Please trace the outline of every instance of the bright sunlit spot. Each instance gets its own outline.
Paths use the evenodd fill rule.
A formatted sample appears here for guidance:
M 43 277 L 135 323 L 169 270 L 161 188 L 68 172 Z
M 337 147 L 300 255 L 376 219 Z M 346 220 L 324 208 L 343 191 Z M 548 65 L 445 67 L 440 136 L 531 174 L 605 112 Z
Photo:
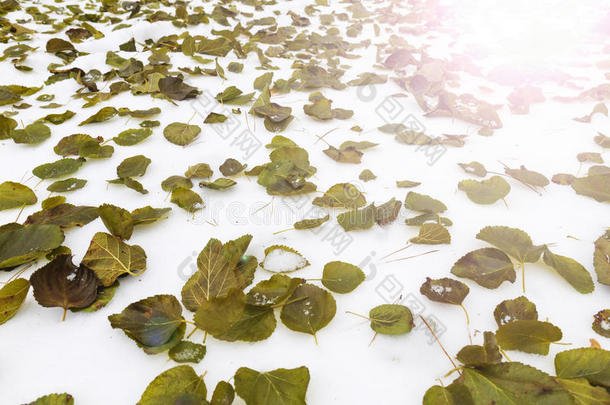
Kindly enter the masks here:
M 458 44 L 465 47 L 468 52 L 477 56 L 488 58 L 494 64 L 507 64 L 513 66 L 538 66 L 552 63 L 577 61 L 578 54 L 582 52 L 602 18 L 609 11 L 610 0 L 548 0 L 544 1 L 518 0 L 464 0 L 451 5 L 455 33 Z

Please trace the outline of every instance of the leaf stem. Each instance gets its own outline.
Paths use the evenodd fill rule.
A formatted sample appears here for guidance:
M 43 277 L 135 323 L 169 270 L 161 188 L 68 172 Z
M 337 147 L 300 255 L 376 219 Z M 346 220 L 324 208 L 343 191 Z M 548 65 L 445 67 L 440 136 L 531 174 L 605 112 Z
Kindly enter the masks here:
M 440 251 L 437 249 L 435 250 L 434 250 L 411 256 L 409 256 L 402 258 L 390 260 L 385 262 L 386 264 L 389 263 L 405 260 L 422 256 Z
M 358 316 L 359 317 L 370 321 L 370 318 L 360 314 L 352 312 L 353 311 L 346 311 L 346 313 L 356 316 Z
M 447 357 L 453 366 L 458 372 L 461 376 L 462 375 L 461 371 L 458 370 L 461 369 L 457 366 L 440 341 L 434 331 L 422 315 L 419 315 L 420 318 L 431 333 L 441 348 L 444 353 Z
M 411 243 L 407 243 L 406 246 L 403 247 L 388 254 L 382 257 L 381 256 L 381 261 L 382 260 L 388 257 L 406 249 L 412 245 Z
M 295 230 L 295 228 L 289 228 L 287 229 L 281 230 L 273 233 L 273 235 L 275 235 L 285 232 L 293 230 Z

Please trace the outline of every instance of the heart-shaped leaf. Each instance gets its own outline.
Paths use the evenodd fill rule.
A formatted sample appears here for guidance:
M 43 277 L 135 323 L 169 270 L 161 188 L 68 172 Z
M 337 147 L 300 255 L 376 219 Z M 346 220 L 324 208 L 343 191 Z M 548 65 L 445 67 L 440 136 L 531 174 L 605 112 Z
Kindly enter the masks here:
M 170 142 L 177 145 L 181 146 L 185 146 L 191 143 L 198 136 L 201 131 L 200 127 L 196 125 L 191 125 L 183 123 L 175 122 L 170 124 L 164 129 L 163 133 L 166 139 Z
M 514 299 L 501 301 L 501 303 L 497 305 L 494 311 L 494 317 L 499 327 L 500 325 L 519 320 L 538 320 L 538 313 L 535 304 L 528 300 L 526 297 L 522 296 Z
M 285 369 L 281 368 L 267 372 L 260 372 L 246 367 L 242 367 L 237 370 L 235 374 L 235 390 L 238 395 L 243 398 L 247 405 L 306 405 L 305 399 L 310 378 L 309 372 L 308 368 L 303 366 L 295 369 Z
M 128 337 L 134 340 L 147 353 L 152 354 L 167 350 L 179 343 L 184 334 L 184 320 L 182 316 L 182 308 L 178 300 L 173 295 L 155 295 L 128 305 L 120 314 L 115 314 L 108 317 L 112 327 L 122 329 Z
M 461 181 L 458 185 L 458 189 L 459 189 L 465 192 L 470 200 L 478 204 L 492 204 L 499 200 L 504 198 L 510 191 L 510 185 L 501 176 L 494 176 L 488 179 L 480 181 L 470 179 Z
M 500 286 L 503 281 L 515 282 L 516 276 L 513 264 L 509 257 L 501 250 L 494 248 L 482 248 L 468 253 L 458 260 L 451 269 L 451 273 L 459 277 L 463 277 L 471 279 L 484 287 L 494 289 Z
M 180 365 L 165 371 L 157 376 L 147 387 L 136 405 L 154 405 L 181 404 L 204 405 L 206 402 L 207 390 L 202 378 L 198 376 L 192 367 L 187 365 Z
M 550 344 L 559 341 L 562 337 L 562 333 L 560 329 L 550 323 L 536 320 L 516 320 L 511 322 L 501 325 L 496 333 L 496 337 L 499 345 L 505 350 L 517 350 L 525 352 L 545 355 L 548 354 Z
M 83 264 L 93 270 L 104 286 L 109 286 L 113 284 L 120 275 L 127 274 L 134 276 L 140 275 L 146 268 L 146 255 L 143 249 L 137 245 L 129 245 L 118 238 L 106 233 L 98 232 L 94 236 L 86 253 L 82 260 Z
M 322 284 L 331 291 L 338 293 L 348 293 L 352 291 L 365 280 L 365 273 L 358 267 L 349 263 L 338 261 L 333 261 L 326 264 L 324 267 L 322 278 Z
M 316 336 L 317 331 L 325 327 L 334 318 L 336 311 L 336 303 L 332 295 L 327 291 L 311 284 L 302 284 L 298 286 L 282 308 L 280 319 L 289 329 L 299 332 L 307 333 Z
M 71 255 L 60 255 L 46 265 L 35 272 L 30 279 L 36 301 L 41 305 L 45 307 L 60 307 L 64 309 L 64 319 L 67 310 L 73 308 L 83 308 L 89 306 L 96 298 L 99 283 L 95 273 L 85 266 L 82 265 L 77 267 L 73 264 Z

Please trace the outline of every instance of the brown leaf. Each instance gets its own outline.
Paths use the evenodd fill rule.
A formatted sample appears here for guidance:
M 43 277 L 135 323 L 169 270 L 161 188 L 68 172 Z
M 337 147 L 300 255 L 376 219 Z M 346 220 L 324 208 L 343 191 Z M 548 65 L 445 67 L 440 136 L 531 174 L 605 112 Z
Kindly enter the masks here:
M 60 307 L 64 309 L 64 318 L 67 309 L 76 308 L 83 308 L 88 306 L 96 299 L 99 282 L 94 272 L 82 264 L 78 268 L 73 264 L 71 255 L 60 255 L 46 265 L 35 272 L 30 279 L 36 301 L 41 305 L 45 307 Z

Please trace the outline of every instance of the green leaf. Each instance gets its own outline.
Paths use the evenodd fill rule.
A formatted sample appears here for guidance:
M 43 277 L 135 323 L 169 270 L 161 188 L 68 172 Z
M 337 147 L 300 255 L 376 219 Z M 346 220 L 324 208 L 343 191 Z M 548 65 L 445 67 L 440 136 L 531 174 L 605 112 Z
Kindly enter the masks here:
M 79 126 L 81 126 L 93 123 L 99 123 L 107 121 L 114 117 L 118 112 L 117 108 L 111 107 L 103 107 L 96 113 L 80 123 L 79 122 Z
M 496 338 L 493 332 L 486 331 L 484 334 L 484 343 L 482 346 L 476 345 L 469 345 L 462 348 L 458 353 L 456 357 L 462 364 L 469 366 L 477 366 L 494 363 L 500 363 L 502 359 L 502 356 L 497 344 Z
M 168 353 L 169 357 L 173 360 L 178 363 L 199 363 L 204 357 L 206 353 L 206 346 L 199 344 L 187 341 L 182 341 L 170 349 Z
M 118 177 L 122 179 L 125 178 L 139 177 L 144 175 L 152 160 L 142 155 L 137 155 L 125 159 L 118 165 L 116 171 Z
M 113 314 L 108 317 L 112 327 L 116 329 L 122 329 L 128 337 L 134 340 L 147 354 L 154 354 L 168 349 L 179 343 L 184 334 L 184 320 L 182 316 L 182 308 L 178 300 L 173 295 L 155 295 L 128 305 L 120 314 Z
M 610 231 L 607 231 L 604 235 L 600 236 L 594 243 L 595 248 L 594 253 L 594 266 L 597 276 L 599 282 L 606 285 L 610 285 Z
M 152 130 L 149 128 L 141 128 L 137 129 L 128 129 L 123 131 L 116 136 L 111 139 L 118 145 L 123 146 L 131 146 L 140 143 L 151 135 L 152 135 Z
M 470 179 L 461 181 L 458 185 L 458 189 L 459 189 L 465 192 L 470 200 L 478 204 L 492 204 L 499 200 L 504 198 L 510 191 L 510 185 L 501 176 L 492 176 L 491 178 L 480 181 Z
M 227 178 L 219 178 L 211 182 L 201 181 L 199 184 L 200 187 L 204 187 L 209 188 L 215 190 L 224 190 L 229 188 L 237 184 L 234 180 Z
M 217 339 L 231 342 L 235 341 L 256 342 L 264 340 L 271 336 L 275 329 L 277 324 L 273 309 L 269 307 L 262 307 L 246 305 L 240 318 L 235 322 L 224 332 L 216 337 Z
M 325 327 L 334 318 L 336 311 L 336 303 L 332 295 L 327 291 L 311 284 L 300 284 L 287 300 L 281 311 L 280 318 L 283 323 L 290 329 L 298 332 L 307 333 L 316 336 L 317 331 Z
M 199 94 L 199 90 L 192 86 L 188 85 L 184 83 L 182 77 L 175 77 L 170 76 L 162 78 L 158 81 L 159 90 L 162 94 L 170 99 L 179 101 L 187 99 L 195 98 Z
M 366 199 L 357 187 L 350 183 L 340 183 L 334 185 L 327 190 L 322 197 L 315 197 L 312 204 L 318 206 L 354 209 L 362 207 L 366 204 Z
M 204 208 L 204 204 L 201 196 L 197 193 L 191 190 L 183 188 L 176 188 L 172 192 L 170 201 L 188 212 L 193 213 Z
M 468 368 L 463 369 L 463 384 L 469 389 L 474 404 L 517 405 L 575 405 L 568 392 L 551 377 L 547 374 L 532 367 L 516 362 L 489 364 L 474 369 Z
M 123 178 L 119 178 L 111 180 L 106 181 L 111 184 L 119 184 L 124 185 L 129 188 L 140 193 L 141 194 L 147 194 L 148 190 L 144 189 L 143 185 L 139 182 L 129 177 L 125 177 Z
M 434 279 L 427 277 L 425 281 L 420 288 L 420 293 L 432 301 L 451 304 L 454 305 L 461 305 L 463 301 L 470 291 L 467 285 L 459 281 L 448 278 Z
M 21 226 L 17 226 L 12 229 L 0 231 L 0 269 L 5 268 L 14 267 L 31 261 L 60 246 L 64 239 L 64 235 L 60 227 L 56 225 L 30 225 L 25 227 Z
M 529 301 L 526 297 L 522 296 L 511 300 L 505 300 L 496 306 L 494 313 L 494 317 L 499 327 L 500 325 L 519 320 L 538 320 L 538 313 L 535 304 Z
M 9 139 L 11 131 L 16 128 L 18 124 L 17 123 L 14 119 L 8 117 L 2 114 L 0 114 L 0 140 Z
M 420 226 L 427 222 L 433 222 L 438 223 L 444 226 L 449 226 L 453 225 L 452 221 L 445 217 L 441 217 L 437 214 L 432 214 L 422 214 L 405 220 L 405 224 L 409 226 Z
M 235 374 L 235 390 L 238 396 L 244 399 L 247 405 L 306 405 L 305 399 L 310 378 L 308 367 L 302 367 L 291 369 L 285 369 L 281 368 L 267 372 L 260 372 L 246 367 L 242 367 L 237 370 Z
M 232 291 L 238 287 L 238 278 L 235 271 L 251 240 L 251 235 L 246 235 L 235 240 L 222 244 L 219 240 L 212 238 L 200 253 L 197 259 L 198 269 L 185 284 L 182 290 L 182 301 L 185 307 L 194 313 L 204 301 L 209 301 L 213 299 L 226 298 Z
M 396 181 L 396 186 L 399 188 L 410 188 L 415 187 L 421 184 L 420 182 L 417 182 L 409 180 L 403 180 L 399 181 Z
M 175 122 L 165 127 L 163 133 L 165 138 L 170 142 L 177 145 L 181 146 L 185 146 L 189 144 L 194 141 L 201 131 L 200 127 L 196 125 L 191 125 L 183 123 Z
M 409 333 L 412 329 L 414 325 L 413 320 L 413 316 L 409 308 L 405 306 L 396 304 L 385 304 L 374 307 L 369 313 L 370 327 L 377 333 L 388 335 L 400 335 Z
M 273 149 L 286 146 L 289 147 L 295 147 L 297 146 L 293 141 L 286 137 L 281 135 L 277 135 L 272 138 L 271 143 L 267 144 L 265 147 L 269 149 Z
M 83 308 L 88 306 L 96 299 L 98 284 L 96 274 L 84 265 L 77 267 L 73 264 L 71 255 L 59 255 L 55 259 L 33 273 L 30 279 L 36 301 L 41 305 L 45 307 L 60 307 L 64 309 L 64 319 L 65 317 L 65 310 L 73 308 Z
M 28 187 L 19 183 L 8 181 L 0 184 L 0 211 L 3 210 L 35 204 L 37 202 L 37 198 L 34 192 Z
M 360 172 L 359 179 L 366 182 L 376 179 L 377 177 L 372 171 L 368 169 L 364 169 L 361 173 Z
M 410 191 L 407 195 L 405 200 L 404 205 L 407 209 L 424 213 L 429 213 L 436 214 L 441 213 L 447 210 L 447 207 L 440 201 L 433 198 L 432 197 L 414 192 Z
M 333 261 L 326 264 L 324 267 L 322 279 L 322 284 L 331 291 L 337 293 L 348 293 L 352 291 L 364 281 L 365 275 L 363 271 L 357 266 L 347 263 L 339 261 Z
M 544 355 L 548 354 L 550 343 L 559 341 L 562 337 L 562 333 L 560 329 L 550 323 L 536 320 L 516 320 L 511 322 L 501 325 L 496 333 L 498 344 L 505 350 L 517 350 L 529 353 L 540 354 Z
M 232 48 L 231 42 L 228 39 L 221 37 L 212 39 L 203 38 L 197 41 L 197 45 L 196 50 L 199 53 L 215 56 L 225 56 Z
M 208 178 L 213 175 L 213 171 L 207 163 L 199 163 L 189 167 L 187 171 L 185 172 L 185 176 L 189 178 Z
M 189 189 L 193 187 L 192 181 L 186 177 L 174 175 L 167 178 L 161 183 L 161 187 L 164 191 L 169 192 L 173 192 L 175 189 L 180 188 Z
M 604 386 L 606 389 L 610 389 L 610 351 L 594 348 L 580 348 L 561 352 L 556 355 L 555 360 L 555 368 L 557 377 L 570 379 L 577 378 L 586 378 L 591 384 Z
M 424 223 L 420 228 L 418 236 L 411 238 L 410 241 L 411 243 L 420 244 L 449 244 L 451 241 L 451 237 L 447 229 L 441 225 L 436 223 Z
M 206 401 L 207 390 L 202 378 L 197 375 L 192 367 L 187 365 L 180 365 L 165 371 L 156 377 L 147 387 L 136 405 L 167 405 L 171 404 L 205 405 Z
M 295 222 L 293 226 L 295 230 L 300 230 L 311 229 L 315 228 L 321 225 L 329 220 L 330 216 L 327 214 L 325 217 L 312 219 L 306 219 L 299 221 Z
M 580 378 L 576 379 L 565 379 L 557 378 L 556 381 L 567 391 L 571 394 L 575 401 L 576 405 L 603 405 L 610 404 L 610 394 L 602 387 L 593 386 L 585 379 Z
M 155 208 L 148 206 L 139 208 L 132 211 L 131 213 L 134 226 L 141 225 L 149 224 L 157 221 L 163 219 L 167 219 L 171 208 Z
M 314 92 L 309 96 L 309 100 L 313 104 L 304 105 L 303 109 L 306 114 L 318 120 L 329 120 L 333 118 L 332 108 L 331 110 L 332 101 L 326 98 L 319 92 Z
M 96 219 L 98 215 L 96 207 L 82 206 L 77 206 L 67 203 L 63 203 L 41 211 L 36 212 L 28 217 L 25 222 L 26 225 L 35 224 L 51 224 L 60 226 L 63 229 L 70 228 L 76 226 L 83 226 Z
M 114 152 L 114 148 L 110 145 L 102 145 L 97 141 L 86 141 L 80 146 L 78 154 L 84 158 L 97 158 L 101 159 L 104 158 L 108 158 L 112 156 Z
M 590 293 L 594 290 L 594 284 L 590 274 L 581 264 L 570 258 L 552 253 L 547 247 L 545 247 L 543 257 L 544 263 L 556 270 L 558 274 L 564 278 L 569 283 L 578 291 L 583 294 Z
M 30 284 L 28 280 L 21 278 L 17 278 L 5 284 L 0 290 L 0 325 L 5 323 L 15 315 L 23 303 L 28 293 L 30 286 Z
M 339 214 L 337 217 L 337 221 L 346 232 L 354 230 L 363 230 L 370 229 L 375 224 L 377 208 L 372 204 L 364 208 L 358 210 L 354 210 Z
M 23 129 L 16 129 L 11 132 L 11 136 L 14 142 L 18 144 L 38 144 L 49 138 L 51 134 L 49 127 L 42 123 L 34 123 L 27 126 Z
M 41 207 L 43 210 L 47 210 L 53 208 L 66 202 L 66 197 L 62 196 L 51 196 L 41 202 Z
M 44 117 L 40 118 L 37 122 L 45 122 L 57 125 L 61 124 L 70 119 L 76 115 L 75 113 L 69 110 L 67 110 L 63 113 L 59 114 L 49 114 Z
M 520 262 L 521 263 L 533 263 L 538 261 L 545 246 L 534 246 L 529 235 L 525 232 L 519 229 L 502 226 L 487 226 L 477 234 L 476 238 L 492 244 Z
M 220 172 L 225 176 L 232 176 L 236 175 L 246 169 L 247 165 L 241 163 L 237 160 L 232 158 L 228 158 L 219 168 Z
M 425 394 L 423 400 L 423 405 L 458 405 L 454 400 L 453 396 L 447 388 L 436 385 L 428 389 Z
M 120 239 L 127 240 L 131 237 L 134 226 L 133 218 L 130 212 L 122 208 L 109 204 L 102 204 L 98 209 L 98 213 L 104 224 L 111 234 L 120 238 Z
M 45 395 L 26 405 L 74 405 L 74 399 L 71 394 L 63 393 L 61 394 L 53 394 Z
M 134 276 L 140 275 L 146 268 L 146 255 L 143 249 L 137 245 L 129 245 L 117 238 L 107 233 L 99 232 L 94 235 L 86 253 L 81 263 L 93 270 L 104 286 L 109 286 L 113 284 L 120 275 L 127 274 Z
M 210 405 L 230 405 L 234 402 L 235 392 L 232 385 L 227 382 L 223 381 L 219 381 L 213 393 L 210 403 Z
M 299 285 L 305 282 L 305 280 L 300 278 L 292 278 L 284 274 L 274 274 L 267 280 L 263 280 L 256 284 L 248 293 L 245 301 L 248 305 L 261 306 L 265 307 L 278 305 L 287 300 L 287 299 Z
M 233 289 L 228 295 L 219 298 L 217 297 L 206 300 L 202 300 L 195 313 L 194 320 L 197 327 L 215 337 L 220 335 L 229 329 L 235 323 L 240 319 L 244 311 L 246 304 L 244 293 L 240 290 Z
M 41 179 L 47 179 L 58 178 L 75 173 L 82 165 L 86 161 L 82 158 L 76 159 L 68 158 L 64 158 L 51 163 L 44 164 L 36 167 L 31 171 L 35 176 Z
M 228 118 L 227 116 L 222 114 L 212 112 L 208 114 L 208 115 L 204 120 L 205 125 L 206 124 L 210 124 L 221 123 L 225 122 Z
M 451 273 L 459 277 L 469 278 L 484 287 L 492 289 L 498 288 L 504 281 L 515 282 L 516 276 L 513 264 L 509 257 L 501 250 L 494 248 L 481 248 L 466 254 L 455 263 L 451 269 Z
M 287 246 L 281 245 L 273 245 L 265 249 L 265 256 L 263 260 L 260 264 L 261 268 L 267 271 L 279 273 L 290 272 L 296 271 L 310 265 L 307 259 L 299 252 Z
M 215 98 L 218 102 L 222 104 L 237 105 L 244 105 L 248 103 L 253 99 L 254 93 L 242 94 L 243 92 L 235 86 L 230 86 L 222 92 L 217 94 Z
M 353 147 L 347 147 L 338 149 L 332 146 L 330 146 L 323 151 L 327 156 L 336 161 L 342 163 L 350 163 L 357 164 L 361 163 L 361 157 L 364 155 L 361 151 Z
M 56 181 L 47 187 L 47 190 L 51 192 L 57 192 L 55 193 L 74 191 L 82 188 L 87 184 L 87 180 L 75 178 L 68 178 L 70 179 L 60 180 Z
M 94 138 L 89 135 L 85 134 L 74 134 L 72 135 L 66 136 L 61 139 L 54 148 L 55 153 L 61 156 L 79 155 L 82 146 L 91 142 L 100 142 L 103 140 L 100 138 Z

